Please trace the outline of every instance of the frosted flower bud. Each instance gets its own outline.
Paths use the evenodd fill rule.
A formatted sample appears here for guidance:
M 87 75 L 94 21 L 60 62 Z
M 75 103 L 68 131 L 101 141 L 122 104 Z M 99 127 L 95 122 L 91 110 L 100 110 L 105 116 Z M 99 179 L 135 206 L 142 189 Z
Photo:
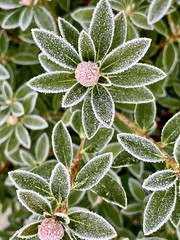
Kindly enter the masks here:
M 43 220 L 43 221 L 39 227 L 38 232 L 38 236 L 40 240 L 59 240 L 63 238 L 64 234 L 64 230 L 62 226 L 59 222 L 52 218 L 48 219 Z
M 31 0 L 22 0 L 22 4 L 26 6 L 31 6 L 33 1 Z
M 78 82 L 82 84 L 82 85 L 87 87 L 91 86 L 96 85 L 99 79 L 100 75 L 99 68 L 97 64 L 89 61 L 90 62 L 83 62 L 79 63 L 76 70 L 75 71 L 75 76 Z
M 10 115 L 12 116 L 9 116 L 6 120 L 7 123 L 11 125 L 13 125 L 17 124 L 18 120 L 18 118 L 14 116 Z

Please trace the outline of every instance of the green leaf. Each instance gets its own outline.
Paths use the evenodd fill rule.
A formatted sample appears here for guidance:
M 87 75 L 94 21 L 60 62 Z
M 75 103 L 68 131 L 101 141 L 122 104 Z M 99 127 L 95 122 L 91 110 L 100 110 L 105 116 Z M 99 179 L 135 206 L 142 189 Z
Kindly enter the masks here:
M 5 80 L 9 78 L 10 78 L 9 72 L 7 71 L 5 67 L 1 64 L 0 65 L 0 80 Z
M 21 12 L 21 9 L 16 9 L 18 10 L 15 10 L 6 15 L 2 21 L 1 26 L 3 27 L 1 28 L 8 29 L 13 29 L 18 27 L 19 25 L 19 20 Z
M 67 12 L 69 12 L 70 6 L 70 2 L 71 4 L 70 0 L 58 0 L 58 2 L 61 7 L 62 8 Z
M 166 145 L 173 144 L 174 144 L 174 143 L 178 137 L 180 133 L 180 112 L 179 112 L 175 114 L 172 118 L 167 121 L 163 128 L 161 135 L 161 140 L 162 144 Z
M 151 234 L 159 229 L 164 223 L 168 221 L 175 207 L 176 201 L 176 189 L 175 184 L 174 186 L 164 191 L 158 191 L 153 193 L 149 199 L 148 203 L 145 210 L 143 222 L 143 230 L 145 235 L 147 235 Z
M 140 181 L 138 181 L 133 178 L 129 178 L 128 182 L 129 188 L 130 191 L 133 197 L 139 202 L 143 202 L 146 196 L 146 195 L 143 189 L 142 188 L 141 184 L 138 182 Z
M 45 133 L 43 133 L 38 139 L 35 146 L 35 150 L 36 160 L 39 162 L 43 162 L 47 159 L 49 152 L 49 147 L 50 149 L 49 143 L 49 139 L 47 134 Z
M 73 157 L 73 150 L 71 137 L 65 126 L 62 121 L 59 121 L 55 126 L 53 130 L 52 137 L 52 142 L 53 150 L 57 160 L 62 163 L 64 164 L 67 169 L 70 169 Z
M 118 134 L 117 137 L 119 142 L 126 151 L 132 155 L 140 160 L 147 162 L 157 162 L 164 161 L 162 160 L 166 157 L 163 154 L 156 145 L 149 140 L 147 139 L 134 134 L 122 133 L 120 134 Z
M 90 6 L 91 7 L 86 7 L 80 8 L 74 11 L 71 15 L 73 19 L 81 24 L 83 28 L 88 29 L 89 27 L 90 21 L 91 21 L 94 10 L 94 7 Z
M 21 85 L 17 90 L 15 96 L 18 101 L 21 101 L 25 99 L 29 96 L 29 94 L 33 92 L 31 89 L 32 88 L 30 88 L 25 84 Z
M 33 214 L 43 215 L 44 211 L 45 212 L 52 214 L 50 213 L 52 212 L 50 203 L 43 197 L 39 194 L 33 191 L 29 190 L 17 190 L 17 195 L 19 200 L 23 206 L 27 208 L 30 212 L 35 213 Z
M 154 96 L 151 91 L 147 88 L 146 87 L 128 88 L 112 86 L 111 87 L 107 87 L 107 88 L 111 95 L 114 101 L 120 103 L 130 103 L 128 104 L 135 103 L 146 103 L 151 102 L 155 100 Z
M 81 209 L 82 210 L 76 210 L 76 211 L 69 214 L 70 222 L 68 226 L 73 233 L 77 236 L 84 239 L 110 239 L 116 237 L 116 233 L 114 229 L 105 219 L 98 215 L 89 211 Z
M 122 209 L 121 212 L 125 215 L 130 216 L 140 213 L 142 210 L 142 204 L 138 203 L 131 203 L 133 204 L 129 204 L 126 209 Z M 139 238 L 137 239 L 139 240 Z
M 170 0 L 152 0 L 148 12 L 148 23 L 151 24 L 152 24 L 158 21 L 165 15 L 168 10 L 170 6 L 172 1 Z
M 112 99 L 111 95 L 107 89 L 103 86 L 99 85 L 93 88 L 92 96 L 91 101 L 92 107 L 95 115 L 98 121 L 106 127 L 111 127 L 112 124 L 114 120 L 115 108 L 114 103 Z
M 102 155 L 101 155 L 94 158 L 87 163 L 78 173 L 73 184 L 74 185 L 73 188 L 79 190 L 86 190 L 90 189 L 94 186 L 97 185 L 100 180 L 104 177 L 110 168 L 112 164 L 113 158 L 112 153 L 107 153 Z
M 0 35 L 0 50 L 1 54 L 4 54 L 5 55 L 8 49 L 9 45 L 9 41 L 8 36 L 5 30 L 1 30 Z M 0 77 L 1 75 L 1 66 L 2 66 L 0 63 Z
M 19 117 L 23 115 L 24 113 L 24 108 L 22 104 L 23 103 L 18 102 L 14 102 L 12 106 L 12 115 L 16 117 Z
M 14 128 L 10 125 L 5 125 L 1 127 L 0 128 L 0 144 L 1 144 L 5 141 L 11 136 L 13 129 Z
M 122 87 L 129 88 L 139 87 L 152 84 L 166 77 L 166 75 L 163 71 L 158 68 L 147 64 L 143 64 L 139 63 L 140 64 L 136 64 L 130 68 L 120 73 L 113 75 L 108 75 L 108 77 L 112 83 L 113 85 Z
M 20 52 L 22 53 L 17 53 L 17 54 L 13 56 L 13 59 L 14 63 L 21 65 L 29 65 L 27 66 L 32 65 L 40 63 L 39 62 L 37 58 L 34 54 L 25 52 Z
M 15 133 L 18 140 L 21 145 L 24 146 L 24 147 L 29 149 L 31 145 L 31 140 L 28 132 L 24 126 L 22 125 L 24 124 L 18 123 L 15 129 Z
M 52 174 L 50 180 L 50 188 L 53 195 L 57 201 L 59 203 L 63 203 L 64 201 L 68 196 L 70 192 L 70 176 L 67 170 L 63 164 L 59 162 L 55 167 L 52 172 Z
M 48 183 L 41 177 L 38 175 L 27 171 L 21 170 L 17 170 L 9 172 L 9 176 L 16 188 L 26 190 L 31 190 L 45 197 L 51 197 L 51 195 Z
M 126 17 L 123 11 L 120 12 L 115 16 L 114 21 L 115 24 L 114 35 L 110 50 L 111 51 L 117 47 L 121 45 L 126 41 L 127 29 L 127 24 Z
M 86 138 L 84 143 L 82 152 L 93 153 L 101 151 L 109 142 L 112 138 L 114 131 L 114 130 L 115 129 L 111 128 L 100 127 L 96 134 L 90 139 L 89 140 Z
M 3 1 L 5 0 L 0 0 L 0 8 L 5 9 L 7 10 L 16 8 L 21 7 L 21 3 L 20 5 L 19 0 L 9 0 Z
M 71 87 L 66 93 L 63 98 L 62 103 L 62 107 L 67 108 L 67 107 L 71 107 L 77 104 L 82 101 L 88 92 L 88 88 L 84 86 L 79 83 L 77 83 Z
M 37 115 L 28 115 L 24 116 L 21 120 L 24 125 L 28 128 L 34 130 L 39 130 L 47 128 L 48 126 L 47 122 L 41 117 Z
M 12 89 L 9 83 L 5 81 L 2 83 L 2 90 L 1 90 L 4 97 L 5 97 L 10 100 L 12 99 L 13 94 Z
M 82 118 L 81 120 L 82 116 L 82 112 L 81 111 L 77 109 L 77 110 L 74 111 L 71 116 L 71 125 L 73 129 L 80 137 L 81 138 L 85 137 L 84 136 L 84 134 L 82 126 Z
M 171 74 L 174 69 L 178 60 L 178 50 L 177 52 L 176 48 L 173 43 L 170 43 L 166 45 L 163 50 L 163 64 L 165 71 L 169 74 L 170 72 Z
M 8 107 L 2 110 L 0 108 L 0 126 L 1 126 L 5 123 L 7 119 L 10 114 L 10 110 Z
M 127 198 L 124 189 L 117 181 L 107 174 L 97 185 L 92 188 L 92 191 L 96 192 L 97 195 L 101 197 L 108 202 L 110 202 L 122 208 L 126 208 L 127 204 Z
M 36 102 L 38 95 L 36 92 L 31 92 L 33 93 L 29 93 L 25 99 L 23 100 L 24 114 L 25 115 L 32 113 L 33 109 L 34 110 L 36 103 Z
M 84 102 L 82 108 L 82 124 L 85 134 L 87 138 L 87 139 L 91 139 L 97 132 L 99 128 L 99 124 L 100 125 L 97 119 L 94 114 L 91 102 L 91 92 L 87 94 L 84 100 Z
M 100 0 L 98 4 L 96 6 L 91 20 L 89 32 L 92 39 L 94 43 L 96 51 L 96 60 L 102 60 L 108 51 L 111 45 L 113 37 L 114 31 L 114 22 L 113 15 L 109 2 L 106 0 Z
M 20 16 L 19 23 L 21 30 L 24 31 L 28 28 L 31 22 L 33 17 L 33 13 L 34 9 L 31 7 L 25 7 L 22 12 Z
M 102 65 L 101 66 L 101 71 L 104 73 L 108 74 L 112 73 L 114 74 L 122 72 L 126 70 L 134 65 L 144 56 L 148 49 L 150 45 L 151 40 L 147 38 L 138 38 L 127 42 L 124 44 L 118 47 L 108 54 L 103 61 Z
M 131 155 L 127 152 L 123 150 L 122 149 L 116 157 L 115 157 L 113 162 L 112 167 L 113 168 L 128 167 L 140 162 L 140 160 L 139 160 L 133 156 Z
M 64 19 L 60 17 L 58 19 L 58 23 L 60 31 L 61 34 L 63 38 L 73 46 L 76 50 L 77 52 L 78 50 L 78 45 L 79 31 L 71 24 Z
M 30 155 L 30 153 L 26 151 L 21 149 L 20 152 L 20 157 L 23 163 L 28 166 L 34 166 L 35 164 L 34 158 L 33 157 L 31 153 Z
M 6 143 L 5 150 L 6 154 L 11 154 L 15 152 L 18 148 L 20 144 L 15 135 L 15 131 L 14 130 L 12 134 Z
M 74 48 L 65 40 L 53 33 L 45 30 L 39 29 L 33 29 L 32 31 L 33 37 L 35 42 L 44 54 L 46 54 L 49 59 L 63 67 L 67 67 L 71 69 L 75 69 L 76 68 L 78 63 L 80 63 L 80 60 L 78 55 Z
M 47 93 L 54 93 L 65 92 L 73 86 L 77 81 L 73 78 L 69 77 L 69 72 L 64 71 L 62 72 L 57 72 L 45 73 L 33 78 L 28 82 L 28 86 L 37 91 Z
M 172 170 L 161 170 L 163 171 L 158 171 L 155 173 L 151 175 L 146 179 L 145 180 L 142 187 L 148 190 L 153 191 L 165 190 L 173 186 L 175 183 L 177 179 L 175 172 Z
M 178 189 L 176 199 L 176 204 L 174 210 L 171 215 L 171 218 L 170 219 L 172 223 L 175 227 L 176 228 L 179 226 L 180 222 L 180 199 L 179 188 Z M 176 186 L 178 187 L 180 186 Z
M 138 104 L 136 105 L 135 112 L 135 120 L 138 126 L 144 131 L 148 131 L 154 122 L 155 121 L 156 113 L 156 106 L 155 102 L 148 102 L 150 103 Z
M 148 30 L 153 30 L 153 27 L 152 26 L 148 24 L 146 15 L 143 13 L 139 12 L 135 12 L 131 14 L 130 17 L 130 18 L 134 25 L 135 24 L 137 27 Z
M 34 19 L 38 27 L 42 29 L 45 29 L 56 32 L 56 24 L 51 14 L 46 8 L 42 6 L 37 6 L 36 4 L 36 7 L 34 9 Z
M 39 225 L 43 222 L 42 221 L 38 221 L 40 222 L 37 222 L 26 225 L 22 228 L 20 230 L 18 234 L 18 237 L 23 238 L 30 238 L 37 235 L 38 233 L 38 229 Z
M 80 34 L 79 39 L 78 45 L 79 49 L 79 53 L 82 60 L 82 61 L 86 61 L 86 62 L 90 61 L 94 62 L 96 57 L 96 52 L 94 44 L 90 36 L 83 30 Z

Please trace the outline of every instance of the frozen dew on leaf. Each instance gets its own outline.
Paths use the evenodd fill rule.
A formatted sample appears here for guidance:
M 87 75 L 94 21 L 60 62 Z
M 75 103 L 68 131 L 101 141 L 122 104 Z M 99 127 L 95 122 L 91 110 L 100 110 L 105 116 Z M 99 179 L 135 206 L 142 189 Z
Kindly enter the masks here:
M 64 234 L 64 230 L 61 224 L 53 218 L 49 218 L 51 219 L 45 219 L 39 227 L 38 232 L 38 236 L 40 240 L 59 240 L 63 238 Z
M 97 64 L 90 61 L 88 62 L 82 61 L 84 62 L 79 63 L 75 71 L 75 76 L 78 82 L 82 84 L 82 85 L 87 87 L 91 86 L 96 85 L 99 79 L 100 75 L 99 68 Z

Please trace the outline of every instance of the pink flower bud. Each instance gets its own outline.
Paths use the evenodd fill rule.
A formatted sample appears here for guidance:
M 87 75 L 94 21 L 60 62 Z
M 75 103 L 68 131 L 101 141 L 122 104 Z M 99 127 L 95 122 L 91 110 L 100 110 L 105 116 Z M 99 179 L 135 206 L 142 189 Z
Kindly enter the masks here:
M 63 238 L 64 234 L 64 230 L 62 226 L 59 222 L 52 218 L 51 219 L 47 219 L 43 220 L 43 221 L 39 227 L 38 232 L 38 236 L 40 240 L 59 240 Z
M 97 64 L 89 61 L 90 62 L 83 62 L 79 63 L 76 70 L 75 71 L 75 76 L 78 82 L 82 84 L 82 85 L 87 87 L 91 86 L 96 85 L 99 79 L 100 75 L 99 68 Z

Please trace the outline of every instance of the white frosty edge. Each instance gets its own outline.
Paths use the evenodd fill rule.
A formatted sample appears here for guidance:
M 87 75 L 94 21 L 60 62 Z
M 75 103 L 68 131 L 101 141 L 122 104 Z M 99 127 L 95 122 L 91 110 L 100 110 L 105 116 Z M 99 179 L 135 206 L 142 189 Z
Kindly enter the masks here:
M 1 144 L 8 139 L 11 135 L 14 129 L 12 127 L 7 134 L 8 135 L 5 135 L 2 139 L 0 136 L 0 144 Z M 0 128 L 0 132 L 2 129 L 2 128 L 6 128 L 6 125 L 3 126 L 3 124 Z
M 109 76 L 102 76 L 104 75 L 100 76 L 106 79 L 108 83 L 98 83 L 98 84 L 106 87 L 107 86 L 111 86 L 112 84 L 109 78 L 107 77 Z
M 8 94 L 9 92 L 11 96 L 10 97 L 11 99 L 13 94 L 12 89 L 10 85 L 7 81 L 3 81 L 2 86 L 2 90 L 1 88 L 2 94 L 7 100 L 6 90 L 5 92 L 5 86 L 8 90 Z
M 74 183 L 74 187 L 76 187 L 75 184 L 77 177 L 78 179 L 79 174 L 84 171 L 84 168 L 86 168 L 90 165 L 91 165 L 92 162 L 95 162 L 99 159 L 97 158 L 102 158 L 102 157 L 110 155 L 109 156 L 109 161 L 108 165 L 107 165 L 105 170 L 101 176 L 102 177 L 99 177 L 98 182 L 96 178 L 96 183 L 93 184 L 87 188 L 82 188 L 78 189 L 74 188 L 75 190 L 82 191 L 91 189 L 93 187 L 98 184 L 107 173 L 109 170 L 113 162 L 113 155 L 110 151 L 109 153 L 107 153 L 100 155 L 97 156 L 92 159 L 83 167 L 82 168 L 78 173 L 75 179 Z
M 139 181 L 132 177 L 131 176 L 128 180 L 128 186 L 131 194 L 138 202 L 142 202 L 143 201 L 139 198 L 137 196 L 135 193 L 134 189 L 132 187 L 131 182 L 135 182 L 135 184 L 139 186 L 141 188 L 142 188 L 141 183 L 140 185 Z M 144 191 L 143 189 L 142 191 Z
M 20 149 L 19 152 L 20 157 L 22 161 L 25 165 L 32 166 L 28 164 L 25 160 L 23 156 L 23 153 L 27 154 L 28 156 L 32 161 L 33 163 L 34 159 L 32 155 L 33 154 L 29 154 L 31 153 L 23 149 Z
M 14 105 L 18 106 L 18 107 L 20 111 L 19 113 L 14 112 L 13 107 L 12 110 L 12 115 L 16 117 L 19 117 L 23 115 L 24 113 L 24 109 L 23 104 L 17 101 L 13 103 L 12 108 Z
M 175 47 L 173 43 L 169 43 L 172 45 L 175 55 L 174 59 L 173 64 L 168 72 L 168 74 L 172 72 L 174 69 L 178 60 L 178 52 L 177 52 Z M 166 70 L 165 58 L 165 55 L 167 51 L 167 49 L 169 45 L 166 45 L 163 52 L 162 60 L 163 64 L 165 67 Z
M 66 224 L 68 225 L 70 222 L 70 220 L 67 214 L 62 213 L 58 212 L 60 213 L 55 213 L 54 216 L 61 217 L 64 219 Z
M 123 19 L 125 27 L 125 37 L 122 44 L 120 45 L 122 45 L 126 42 L 127 34 L 127 23 L 126 16 L 124 12 L 125 11 L 120 11 L 119 13 L 115 15 L 114 20 L 115 20 L 121 15 L 123 15 Z
M 28 117 L 40 120 L 43 125 L 39 126 L 35 127 L 37 126 L 33 126 L 23 122 L 24 125 L 28 128 L 32 130 L 38 130 L 47 128 L 48 126 L 47 122 L 41 117 L 38 115 L 33 115 L 29 114 L 31 115 L 27 115 L 23 117 L 23 119 L 27 119 L 25 118 Z
M 179 155 L 179 160 L 178 162 L 178 157 L 176 151 L 179 146 L 179 150 L 180 148 L 180 135 L 179 135 L 175 142 L 173 150 L 173 155 L 175 160 L 178 164 L 179 165 L 180 161 L 180 157 Z
M 167 216 L 164 220 L 160 222 L 160 224 L 155 227 L 155 228 L 148 232 L 145 231 L 145 227 L 146 215 L 146 211 L 148 207 L 153 196 L 156 192 L 152 193 L 152 194 L 149 199 L 144 212 L 143 223 L 143 229 L 144 235 L 149 235 L 153 233 L 163 226 L 165 222 L 167 222 L 169 219 L 175 207 L 176 201 L 176 199 L 177 191 L 175 186 L 175 192 L 174 203 L 172 207 L 171 205 L 171 210 Z
M 9 18 L 15 13 L 20 10 L 18 9 L 16 10 L 12 12 L 11 12 L 3 18 L 1 25 L 2 28 L 7 29 L 13 29 L 19 27 L 19 21 L 15 24 L 8 25 L 8 27 L 6 26 L 6 22 L 8 18 Z
M 19 27 L 20 27 L 22 31 L 25 31 L 29 26 L 33 17 L 33 8 L 31 8 L 30 14 L 28 16 L 28 21 L 26 21 L 26 25 L 24 25 L 22 20 L 23 20 L 24 15 L 27 9 L 27 8 L 28 7 L 24 8 L 20 15 L 19 23 Z
M 61 21 L 62 21 L 72 29 L 78 34 L 79 34 L 79 31 L 70 23 L 63 18 L 59 17 L 58 18 L 58 24 L 60 32 L 63 38 L 66 39 L 67 42 L 67 40 L 64 32 L 64 30 L 62 26 Z
M 0 80 L 5 80 L 9 78 L 10 76 L 10 75 L 6 68 L 1 64 L 0 65 L 0 69 L 3 73 L 5 75 L 1 76 L 3 75 L 0 75 Z
M 78 22 L 82 24 L 86 21 L 80 20 L 77 18 L 75 16 L 76 13 L 83 10 L 83 11 L 88 10 L 93 10 L 96 8 L 94 7 L 91 6 L 87 7 L 82 7 L 77 9 L 70 14 L 73 19 Z
M 30 93 L 26 95 L 28 96 L 23 99 L 25 100 L 29 97 L 33 96 L 33 98 L 31 102 L 31 106 L 28 112 L 28 114 L 31 114 L 35 107 L 37 98 L 38 97 L 38 93 L 36 92 L 30 92 Z
M 28 149 L 30 148 L 31 144 L 30 136 L 27 130 L 23 125 L 24 124 L 19 123 L 19 125 L 18 123 L 15 129 L 15 135 L 19 143 L 23 146 Z M 22 141 L 22 140 L 20 136 L 19 137 L 18 126 L 20 126 L 21 124 L 22 129 L 23 129 L 27 140 L 27 144 L 26 145 L 24 141 Z
M 44 155 L 46 158 L 44 159 L 40 159 L 44 161 L 47 157 L 47 156 L 49 152 L 49 139 L 47 135 L 47 133 L 42 133 L 38 139 L 37 140 L 35 147 L 35 153 L 36 159 L 38 155 L 37 152 L 38 154 L 38 149 L 40 141 L 44 138 L 46 139 L 44 139 L 44 143 L 46 147 L 45 151 L 46 150 Z
M 11 136 L 6 143 L 5 147 L 5 151 L 4 152 L 7 158 L 9 158 L 10 162 L 11 161 L 11 157 L 9 155 L 13 154 L 18 148 L 20 144 L 17 140 L 17 142 L 16 146 L 9 152 L 7 148 L 8 148 L 9 142 L 11 140 Z M 14 162 L 13 159 L 12 162 Z
M 19 235 L 21 234 L 23 230 L 32 225 L 37 223 L 41 224 L 42 222 L 43 221 L 38 221 L 36 222 L 31 222 L 31 223 L 26 225 L 20 229 L 18 230 L 18 234 L 16 235 L 20 238 L 25 239 L 30 239 L 35 236 L 37 236 L 38 233 L 28 236 Z
M 158 172 L 154 173 L 144 180 L 142 187 L 147 190 L 154 191 L 159 191 L 168 189 L 174 185 L 177 180 L 177 177 L 172 183 L 165 187 L 158 187 L 160 188 L 154 187 L 149 187 L 145 185 L 147 184 L 149 179 L 153 178 L 154 176 L 158 176 L 160 174 L 164 172 L 174 173 L 175 176 L 175 172 L 172 170 L 162 170 L 160 171 L 156 171 Z
M 149 25 L 149 27 L 144 26 L 144 24 L 140 24 L 136 22 L 138 21 L 134 21 L 134 20 L 133 16 L 130 16 L 130 18 L 133 24 L 140 28 L 147 30 L 153 30 L 153 26 L 149 23 L 147 21 L 147 25 Z M 134 13 L 142 16 L 145 18 L 146 18 L 146 15 L 139 11 L 139 12 Z

